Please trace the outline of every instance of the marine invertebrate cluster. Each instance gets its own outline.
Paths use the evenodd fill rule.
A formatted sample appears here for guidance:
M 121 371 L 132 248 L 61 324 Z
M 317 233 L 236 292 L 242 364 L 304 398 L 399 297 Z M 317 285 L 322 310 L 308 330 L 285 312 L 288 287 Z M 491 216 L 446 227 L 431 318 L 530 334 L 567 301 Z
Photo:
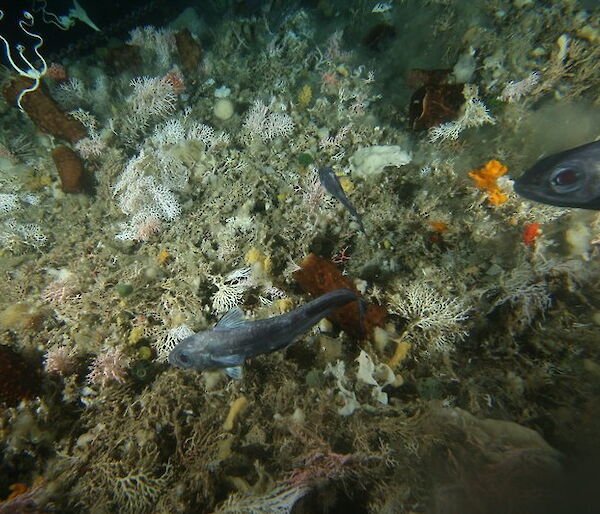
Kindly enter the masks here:
M 27 248 L 31 248 L 37 250 L 45 246 L 48 241 L 48 237 L 43 233 L 41 228 L 38 224 L 30 223 L 20 223 L 12 218 L 0 221 L 0 242 L 3 247 L 18 254 Z
M 503 89 L 499 97 L 500 100 L 510 103 L 516 102 L 531 92 L 540 81 L 541 77 L 540 73 L 533 71 L 529 76 L 522 80 L 517 82 L 511 81 L 508 82 Z
M 55 373 L 59 375 L 64 376 L 71 374 L 74 370 L 75 366 L 75 349 L 65 344 L 62 344 L 49 348 L 44 356 L 44 368 L 46 372 L 50 374 Z
M 497 183 L 498 178 L 506 174 L 509 169 L 498 160 L 490 160 L 481 168 L 472 171 L 467 174 L 473 179 L 476 187 L 486 192 L 487 199 L 490 204 L 494 206 L 498 206 L 504 203 L 508 200 L 508 195 L 502 191 L 500 187 Z
M 215 10 L 216 1 L 190 8 L 168 28 L 139 28 L 123 48 L 96 48 L 99 59 L 64 58 L 66 81 L 46 80 L 48 91 L 88 132 L 73 145 L 97 180 L 95 199 L 61 195 L 47 146 L 19 111 L 10 108 L 0 126 L 0 190 L 0 243 L 11 245 L 0 252 L 0 299 L 21 304 L 0 306 L 2 333 L 16 353 L 44 352 L 45 384 L 38 400 L 26 402 L 27 417 L 5 408 L 0 418 L 0 432 L 7 435 L 34 424 L 10 458 L 23 461 L 18 479 L 27 483 L 42 469 L 53 483 L 46 493 L 59 512 L 183 512 L 349 511 L 406 513 L 448 492 L 435 488 L 426 457 L 431 452 L 443 464 L 448 441 L 417 422 L 440 401 L 456 419 L 466 420 L 453 404 L 479 415 L 512 418 L 561 431 L 554 407 L 561 404 L 560 418 L 583 419 L 581 408 L 595 391 L 596 333 L 592 272 L 595 252 L 588 252 L 589 266 L 568 269 L 561 253 L 580 232 L 559 230 L 557 210 L 523 203 L 511 191 L 509 179 L 489 170 L 472 178 L 483 192 L 467 186 L 465 162 L 484 162 L 493 154 L 520 170 L 538 149 L 516 151 L 515 132 L 539 106 L 518 96 L 521 86 L 502 91 L 509 77 L 523 77 L 534 65 L 544 76 L 529 94 L 548 92 L 547 101 L 559 103 L 587 85 L 578 74 L 597 50 L 574 56 L 587 39 L 565 36 L 557 50 L 554 32 L 579 35 L 582 23 L 593 25 L 591 9 L 577 16 L 579 26 L 566 26 L 572 9 L 557 2 L 533 10 L 516 6 L 495 17 L 476 2 L 464 10 L 455 2 L 397 2 L 370 42 L 382 54 L 361 66 L 362 54 L 350 52 L 368 25 L 374 3 L 326 2 L 341 31 L 324 41 L 330 24 L 288 2 L 244 2 L 260 6 L 255 18 L 242 20 Z M 177 370 L 161 364 L 178 341 L 212 324 L 213 318 L 237 304 L 260 320 L 307 302 L 301 289 L 316 296 L 335 288 L 358 289 L 379 305 L 367 305 L 364 323 L 371 340 L 362 340 L 361 313 L 354 302 L 285 351 L 255 358 L 240 382 L 231 383 L 219 373 Z M 414 62 L 446 66 L 450 55 L 468 56 L 471 77 L 447 81 L 448 70 L 435 70 L 411 88 L 424 87 L 411 125 L 440 124 L 432 133 L 411 134 L 404 109 L 410 93 L 396 77 Z M 344 190 L 369 223 L 366 237 L 337 216 L 311 165 L 334 168 Z M 20 231 L 33 221 L 49 237 L 43 251 L 16 256 L 5 252 L 27 250 Z M 455 455 L 480 441 L 481 430 L 452 440 Z M 77 288 L 55 282 L 54 269 L 77 269 Z M 515 468 L 516 455 L 492 461 L 499 474 Z M 26 153 L 11 142 L 16 130 L 31 145 Z M 498 125 L 484 131 L 477 128 L 492 119 L 482 99 L 494 110 Z M 564 79 L 548 69 L 560 51 Z M 506 31 L 531 26 L 525 42 Z M 548 11 L 563 10 L 559 24 L 549 23 Z M 48 433 L 43 446 L 28 443 L 41 432 Z M 587 74 L 590 99 L 599 79 Z M 502 209 L 488 209 L 486 196 L 498 204 L 508 198 Z M 299 271 L 291 258 L 308 255 Z M 225 114 L 214 107 L 227 94 Z M 537 223 L 544 224 L 544 239 L 537 239 Z M 534 10 L 541 23 L 527 23 Z M 527 52 L 514 53 L 515 45 L 527 46 Z M 37 200 L 25 199 L 34 186 Z
M 248 512 L 253 512 L 259 514 L 266 514 L 276 512 L 279 514 L 287 514 L 291 513 L 294 506 L 300 499 L 310 492 L 310 488 L 306 486 L 299 487 L 291 485 L 281 485 L 261 495 L 242 496 L 238 494 L 232 495 L 215 511 L 215 514 L 244 514 Z
M 211 299 L 213 309 L 218 313 L 223 313 L 238 305 L 243 297 L 244 292 L 254 285 L 254 283 L 251 275 L 252 267 L 244 267 L 239 269 L 234 270 L 224 277 L 219 276 L 211 277 L 212 284 L 217 287 L 217 291 L 213 295 Z
M 174 111 L 177 97 L 173 83 L 166 77 L 150 77 L 145 76 L 132 79 L 131 84 L 133 91 L 128 100 L 133 117 L 132 121 L 132 125 L 137 125 L 138 129 L 147 126 L 153 118 L 157 119 L 165 117 Z
M 46 286 L 40 296 L 43 301 L 56 305 L 64 304 L 66 302 L 77 294 L 78 288 L 75 284 L 72 279 L 67 278 L 63 279 L 59 278 Z
M 279 137 L 285 137 L 290 135 L 294 128 L 294 120 L 286 113 L 277 111 L 275 107 L 275 100 L 273 99 L 269 105 L 264 104 L 261 99 L 256 99 L 247 113 L 243 123 L 243 130 L 251 142 L 257 139 L 261 139 L 265 143 Z

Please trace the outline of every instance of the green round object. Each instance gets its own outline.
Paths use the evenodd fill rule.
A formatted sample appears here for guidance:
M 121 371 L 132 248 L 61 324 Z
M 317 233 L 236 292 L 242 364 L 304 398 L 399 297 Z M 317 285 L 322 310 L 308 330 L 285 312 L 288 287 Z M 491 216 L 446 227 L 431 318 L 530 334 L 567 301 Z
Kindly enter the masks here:
M 137 360 L 131 367 L 130 371 L 130 375 L 133 376 L 136 381 L 143 383 L 149 383 L 153 379 L 154 375 L 154 368 L 151 362 L 147 360 Z
M 307 152 L 303 152 L 298 155 L 298 161 L 302 166 L 306 167 L 313 163 L 314 159 L 311 154 Z
M 124 297 L 130 295 L 133 291 L 134 289 L 132 285 L 128 284 L 117 284 L 115 287 L 116 292 L 121 296 Z
M 151 358 L 152 354 L 152 350 L 147 346 L 143 346 L 138 349 L 138 355 L 141 359 L 146 360 Z

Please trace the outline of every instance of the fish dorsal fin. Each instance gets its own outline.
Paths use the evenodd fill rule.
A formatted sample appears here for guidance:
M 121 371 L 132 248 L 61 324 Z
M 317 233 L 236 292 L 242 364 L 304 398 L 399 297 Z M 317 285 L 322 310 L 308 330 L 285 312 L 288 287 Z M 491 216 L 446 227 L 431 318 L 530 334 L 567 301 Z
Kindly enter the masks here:
M 243 374 L 241 366 L 236 366 L 234 367 L 230 367 L 224 368 L 224 372 L 229 376 L 234 379 L 238 380 L 242 378 L 242 374 Z
M 245 320 L 244 313 L 240 307 L 234 307 L 227 312 L 218 322 L 214 328 L 215 330 L 219 330 L 235 328 L 240 326 L 244 324 Z

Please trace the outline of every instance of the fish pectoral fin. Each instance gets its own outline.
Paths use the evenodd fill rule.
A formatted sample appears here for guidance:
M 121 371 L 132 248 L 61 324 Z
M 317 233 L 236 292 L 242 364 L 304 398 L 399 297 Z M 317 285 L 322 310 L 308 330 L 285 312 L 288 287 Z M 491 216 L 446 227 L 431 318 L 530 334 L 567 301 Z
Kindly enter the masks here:
M 241 326 L 245 322 L 245 318 L 244 313 L 240 307 L 234 307 L 227 312 L 218 322 L 215 326 L 214 330 L 235 328 Z
M 244 358 L 239 355 L 228 355 L 226 356 L 221 356 L 217 358 L 214 358 L 214 362 L 220 367 L 226 367 L 224 368 L 240 366 L 244 363 Z
M 242 366 L 235 366 L 233 367 L 228 367 L 224 368 L 224 372 L 230 377 L 237 380 L 241 379 L 243 373 Z

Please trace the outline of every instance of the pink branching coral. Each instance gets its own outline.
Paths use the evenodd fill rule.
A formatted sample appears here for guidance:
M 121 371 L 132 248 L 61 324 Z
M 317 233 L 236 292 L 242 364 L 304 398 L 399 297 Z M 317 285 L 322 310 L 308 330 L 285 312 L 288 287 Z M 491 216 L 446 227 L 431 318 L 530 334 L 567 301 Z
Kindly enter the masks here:
M 71 282 L 63 280 L 56 280 L 47 285 L 41 295 L 41 299 L 45 302 L 57 305 L 66 303 L 70 299 L 77 295 L 77 287 Z
M 369 454 L 358 452 L 350 454 L 340 454 L 332 451 L 329 444 L 300 426 L 292 426 L 291 431 L 310 451 L 296 460 L 294 467 L 285 482 L 297 488 L 314 487 L 329 481 L 342 481 L 356 479 L 370 467 L 381 462 L 386 459 L 385 452 Z
M 44 357 L 44 369 L 48 374 L 55 373 L 64 376 L 72 373 L 74 369 L 74 354 L 73 349 L 69 349 L 66 345 L 59 345 L 48 349 Z
M 364 458 L 363 456 L 351 454 L 347 455 L 330 452 L 313 451 L 297 461 L 297 469 L 293 471 L 288 479 L 289 483 L 297 487 L 314 486 L 330 480 L 343 480 L 349 478 L 357 474 L 357 467 Z
M 131 361 L 129 357 L 125 355 L 121 346 L 115 348 L 111 348 L 96 357 L 90 365 L 90 370 L 87 376 L 88 383 L 93 384 L 98 384 L 104 387 L 108 382 L 113 381 L 124 383 L 127 375 L 127 369 Z

